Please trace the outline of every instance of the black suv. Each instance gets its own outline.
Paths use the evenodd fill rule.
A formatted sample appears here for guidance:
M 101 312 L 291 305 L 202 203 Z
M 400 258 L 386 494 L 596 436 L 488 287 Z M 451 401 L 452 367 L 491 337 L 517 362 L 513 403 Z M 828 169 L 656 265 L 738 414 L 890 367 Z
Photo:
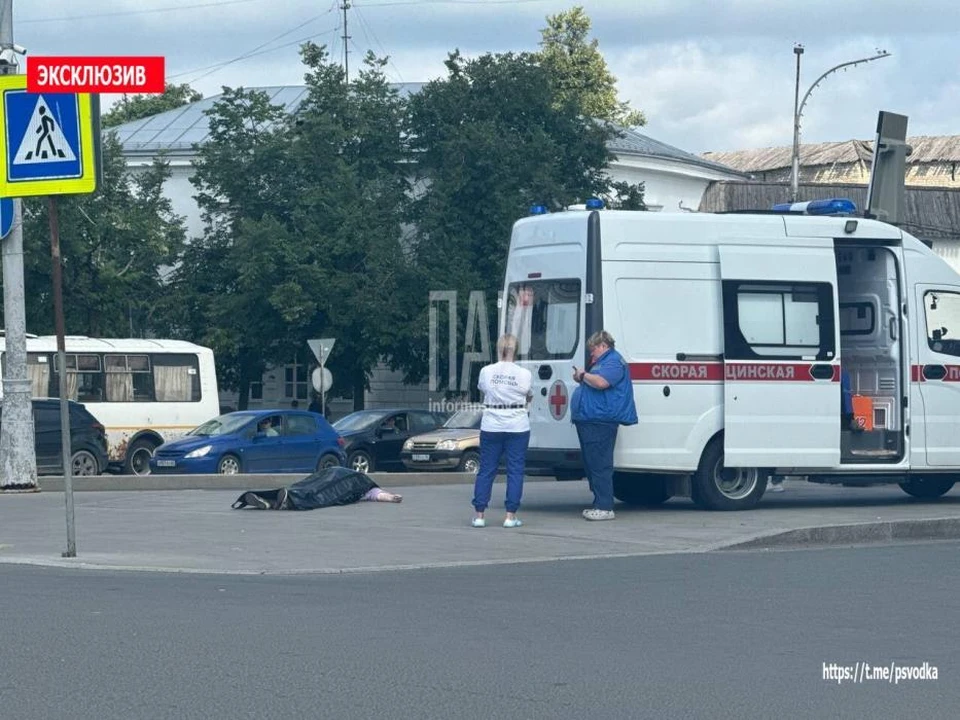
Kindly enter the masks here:
M 367 473 L 379 470 L 405 470 L 401 460 L 402 446 L 409 437 L 436 429 L 446 421 L 446 415 L 417 409 L 375 409 L 357 411 L 338 420 L 333 426 L 344 440 L 344 449 L 347 455 L 347 466 L 359 472 Z
M 106 469 L 108 460 L 105 428 L 81 403 L 69 401 L 71 441 L 72 476 L 99 475 Z M 32 399 L 34 420 L 36 464 L 38 475 L 57 475 L 63 473 L 61 448 L 60 399 Z M 2 423 L 2 402 L 0 402 L 0 423 Z

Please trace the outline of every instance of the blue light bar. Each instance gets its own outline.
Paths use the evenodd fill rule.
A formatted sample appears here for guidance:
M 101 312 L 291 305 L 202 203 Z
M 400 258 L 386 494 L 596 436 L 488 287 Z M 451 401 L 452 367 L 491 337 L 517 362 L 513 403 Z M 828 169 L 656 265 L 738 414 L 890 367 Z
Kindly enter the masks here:
M 776 212 L 797 212 L 812 215 L 851 215 L 857 212 L 855 203 L 848 199 L 836 198 L 794 203 L 783 203 L 774 205 L 772 209 Z
M 586 201 L 585 206 L 586 210 L 599 210 L 604 208 L 604 203 L 602 199 L 596 198 L 591 198 Z
M 542 205 L 532 205 L 529 211 L 531 215 L 537 215 L 548 214 L 548 210 L 546 206 Z

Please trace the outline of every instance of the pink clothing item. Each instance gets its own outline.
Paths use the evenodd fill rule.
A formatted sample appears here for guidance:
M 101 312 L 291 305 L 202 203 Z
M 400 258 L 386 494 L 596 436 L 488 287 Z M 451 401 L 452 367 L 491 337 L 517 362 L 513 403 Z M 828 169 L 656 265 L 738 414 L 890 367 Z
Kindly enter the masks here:
M 375 501 L 379 498 L 380 494 L 384 492 L 381 488 L 373 488 L 366 493 L 361 499 L 361 501 Z

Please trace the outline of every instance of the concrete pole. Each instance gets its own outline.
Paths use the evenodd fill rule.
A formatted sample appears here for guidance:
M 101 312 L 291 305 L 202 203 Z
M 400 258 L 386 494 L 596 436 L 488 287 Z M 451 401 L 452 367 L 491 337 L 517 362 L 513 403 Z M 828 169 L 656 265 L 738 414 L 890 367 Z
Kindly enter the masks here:
M 20 199 L 13 199 L 14 211 L 12 231 L 2 242 L 2 264 L 5 338 L 5 350 L 3 368 L 3 397 L 2 426 L 0 430 L 0 492 L 21 491 L 38 491 L 32 406 L 32 386 L 27 374 L 25 300 L 22 219 L 22 204 Z M 0 0 L 0 74 L 17 74 L 16 57 L 13 48 L 13 0 Z
M 791 202 L 798 202 L 799 177 L 799 146 L 800 130 L 799 95 L 801 59 L 804 49 L 802 45 L 795 45 L 794 52 L 796 56 L 796 73 L 793 136 L 792 164 L 791 183 Z

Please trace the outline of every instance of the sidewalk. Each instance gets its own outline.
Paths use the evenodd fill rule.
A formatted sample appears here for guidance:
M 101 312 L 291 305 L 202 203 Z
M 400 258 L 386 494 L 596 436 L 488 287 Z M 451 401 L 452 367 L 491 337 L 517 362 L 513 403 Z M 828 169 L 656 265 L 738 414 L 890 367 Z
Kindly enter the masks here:
M 737 513 L 713 513 L 697 510 L 689 500 L 678 499 L 656 509 L 634 509 L 619 505 L 615 522 L 589 523 L 579 516 L 591 499 L 585 483 L 527 482 L 525 489 L 521 528 L 509 531 L 500 526 L 503 483 L 497 482 L 487 528 L 470 528 L 472 486 L 467 484 L 403 487 L 385 486 L 404 495 L 403 504 L 366 503 L 304 512 L 234 510 L 230 507 L 241 491 L 215 490 L 77 492 L 74 496 L 78 558 L 60 558 L 67 542 L 63 492 L 0 495 L 0 562 L 75 567 L 245 574 L 326 573 L 709 551 L 734 547 L 774 547 L 787 543 L 855 542 L 895 537 L 896 529 L 904 527 L 907 537 L 960 538 L 960 491 L 955 490 L 936 503 L 911 500 L 897 486 L 866 488 L 825 487 L 790 481 L 784 494 L 766 495 L 757 510 Z M 854 525 L 844 531 L 813 531 L 809 528 Z

